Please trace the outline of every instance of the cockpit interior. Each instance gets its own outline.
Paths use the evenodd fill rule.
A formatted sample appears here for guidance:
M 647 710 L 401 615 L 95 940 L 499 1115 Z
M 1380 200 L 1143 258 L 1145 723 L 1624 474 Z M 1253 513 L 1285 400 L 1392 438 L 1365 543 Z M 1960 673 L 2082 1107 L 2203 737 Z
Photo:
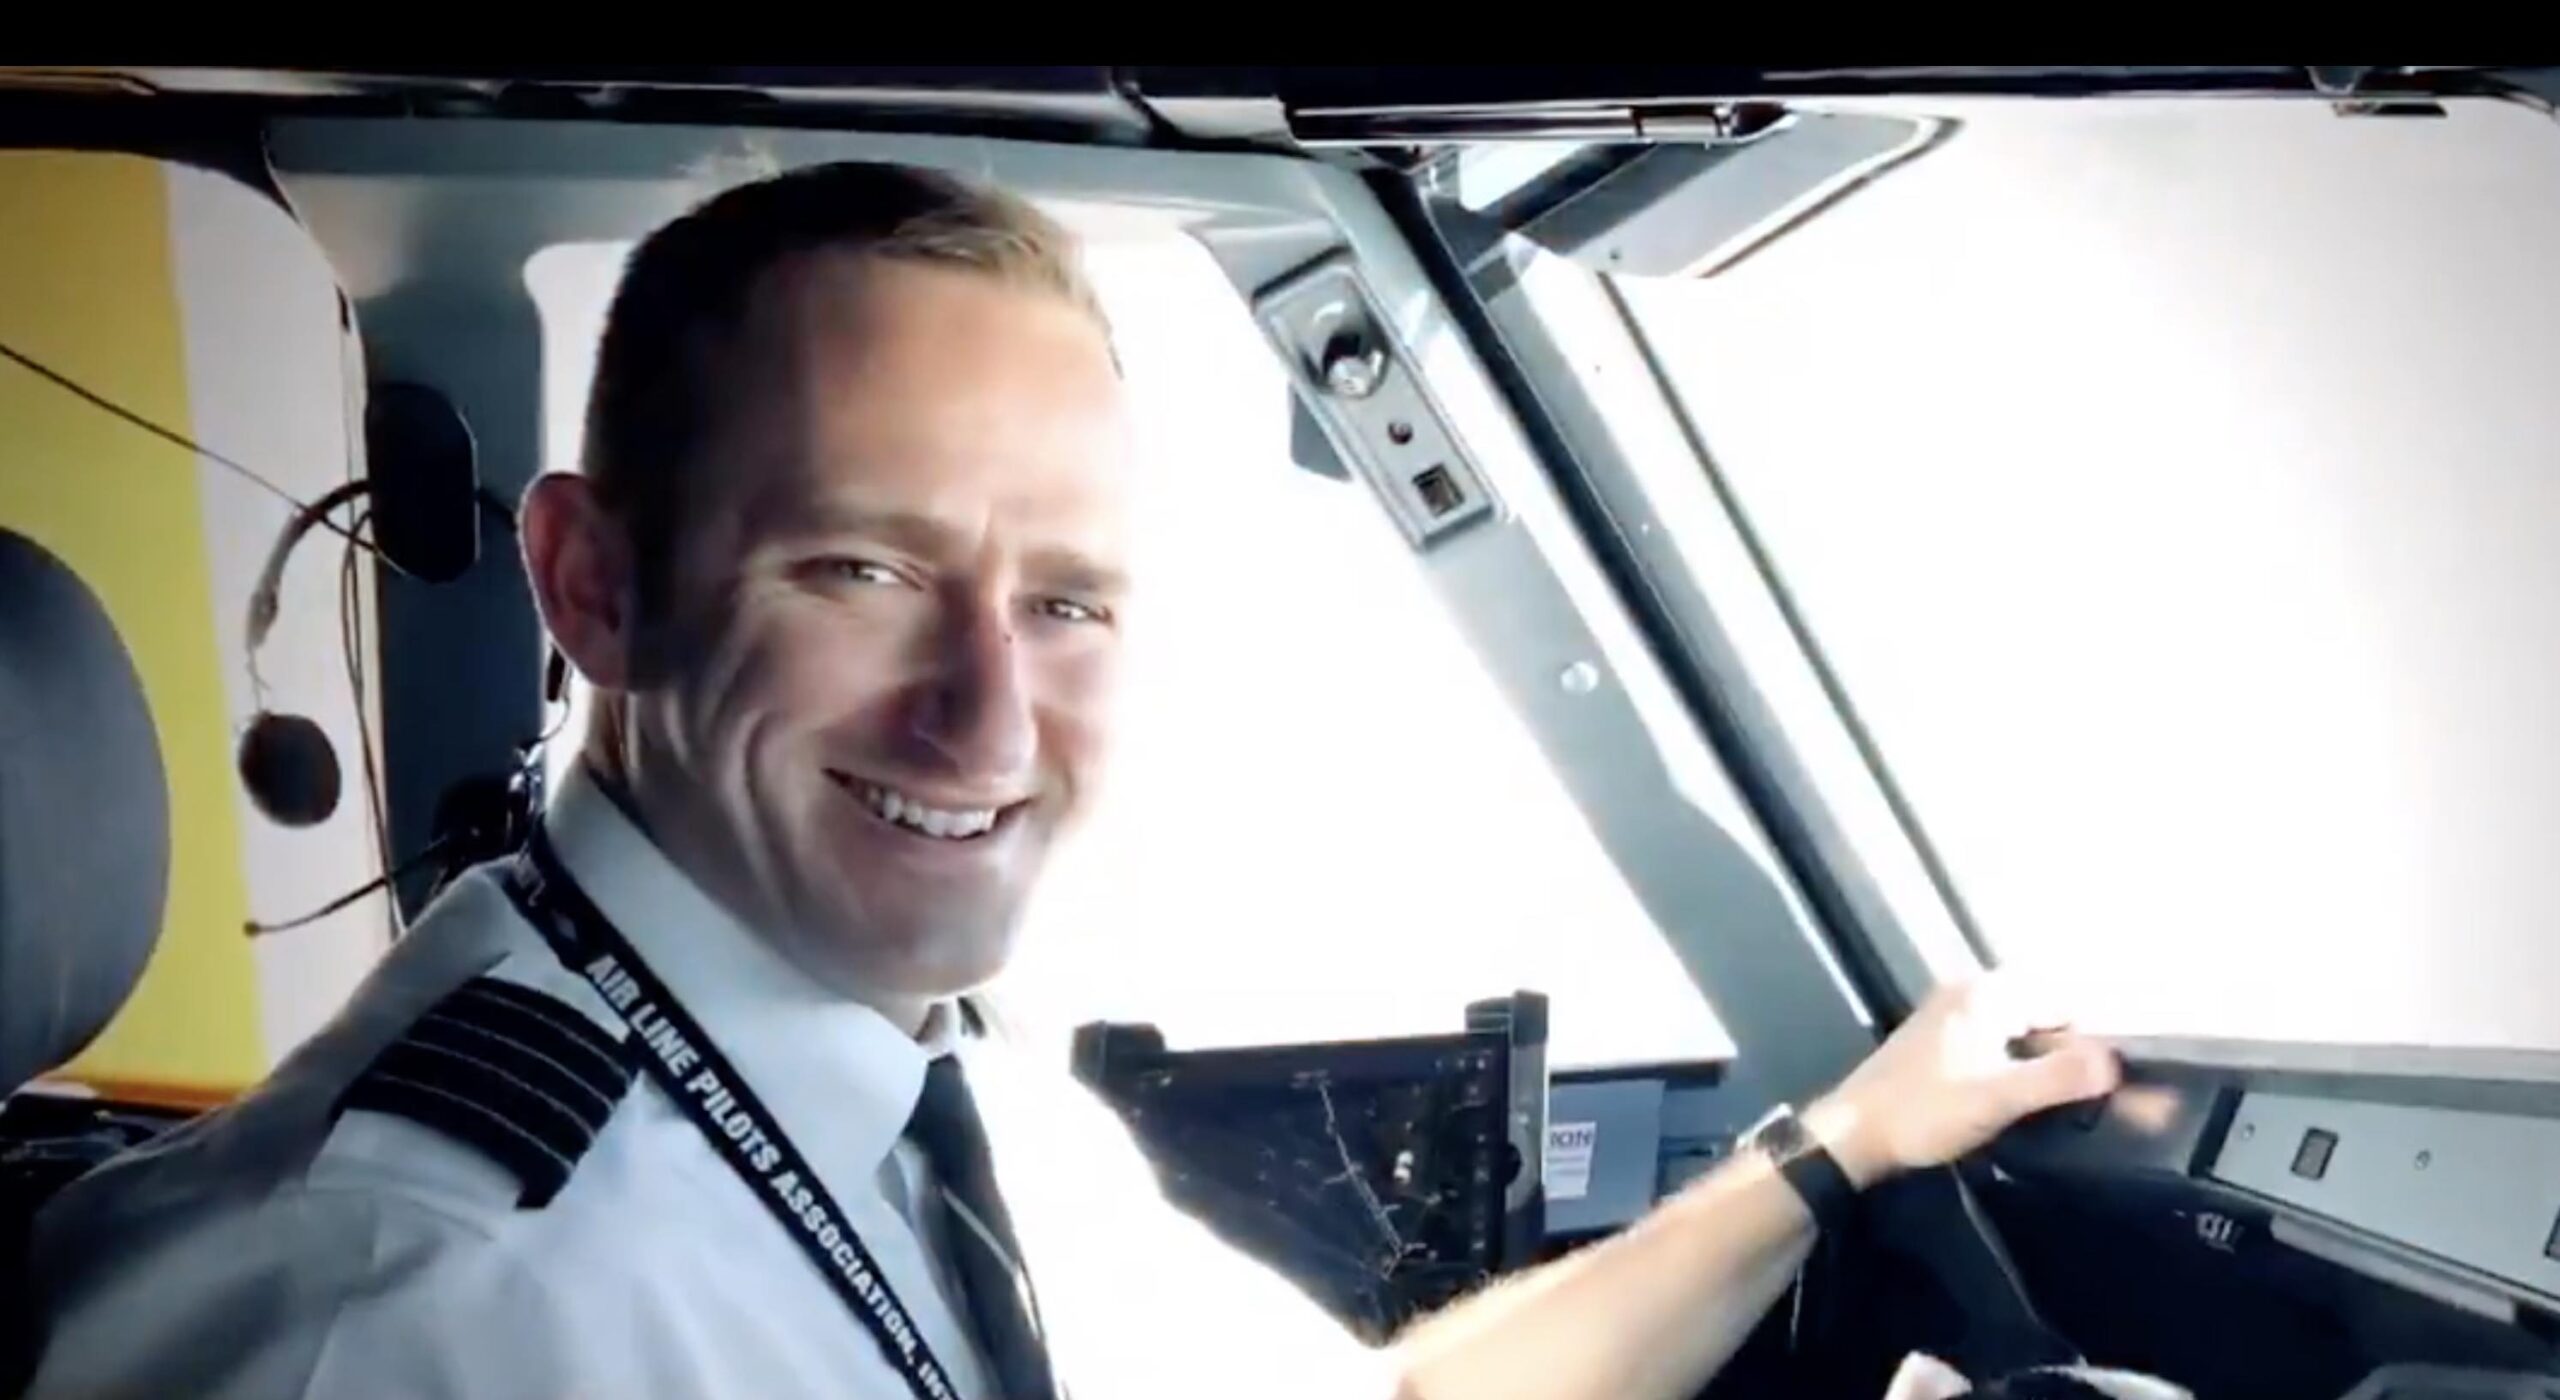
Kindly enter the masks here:
M 576 464 L 605 309 L 636 241 L 728 184 L 827 160 L 887 159 L 1001 183 L 1079 235 L 1136 413 L 1148 612 L 1132 632 L 1116 777 L 1088 833 L 1062 856 L 988 1005 L 1124 1115 L 1176 1200 L 1373 1340 L 1506 1274 L 1602 1241 L 1726 1156 L 1764 1110 L 1834 1084 L 1935 987 L 1997 967 L 2054 990 L 2124 1058 L 2120 1089 L 1879 1191 L 1785 1283 L 1705 1396 L 1878 1396 L 1915 1351 L 1976 1377 L 2083 1361 L 2245 1400 L 2523 1400 L 2560 1394 L 2560 741 L 2560 124 L 2560 69 L 2519 67 L 483 68 L 0 67 L 0 1234 L 7 1266 L 50 1192 L 242 1092 L 317 1031 L 448 880 L 509 850 L 586 732 L 586 689 L 541 634 L 514 535 L 525 484 Z

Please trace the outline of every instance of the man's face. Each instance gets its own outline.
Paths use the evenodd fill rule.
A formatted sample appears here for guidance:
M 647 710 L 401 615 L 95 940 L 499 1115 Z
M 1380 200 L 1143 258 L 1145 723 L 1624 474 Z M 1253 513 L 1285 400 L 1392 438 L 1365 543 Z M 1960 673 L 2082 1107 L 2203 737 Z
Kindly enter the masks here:
M 1003 966 L 1026 899 L 1053 843 L 1090 805 L 1119 658 L 1130 443 L 1120 382 L 1102 328 L 1063 297 L 963 270 L 817 254 L 776 269 L 760 286 L 742 328 L 714 351 L 721 420 L 691 471 L 666 606 L 641 651 L 629 713 L 632 784 L 645 820 L 691 872 L 807 969 L 847 995 L 908 1005 L 971 988 Z

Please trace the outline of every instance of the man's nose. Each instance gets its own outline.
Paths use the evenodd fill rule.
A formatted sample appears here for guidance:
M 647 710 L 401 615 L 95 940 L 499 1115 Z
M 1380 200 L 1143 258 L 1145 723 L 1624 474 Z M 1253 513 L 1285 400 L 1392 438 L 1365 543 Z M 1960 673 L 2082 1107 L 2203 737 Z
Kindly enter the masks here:
M 1016 776 L 1031 768 L 1036 746 L 1036 730 L 1016 625 L 1006 609 L 986 602 L 955 603 L 946 613 L 935 669 L 912 714 L 914 735 L 963 776 L 998 778 Z

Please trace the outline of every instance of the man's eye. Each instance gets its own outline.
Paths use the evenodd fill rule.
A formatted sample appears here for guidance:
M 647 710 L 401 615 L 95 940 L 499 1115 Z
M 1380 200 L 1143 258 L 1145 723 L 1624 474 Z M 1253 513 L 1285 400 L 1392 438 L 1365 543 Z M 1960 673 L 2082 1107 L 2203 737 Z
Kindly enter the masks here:
M 903 579 L 894 569 L 874 561 L 850 557 L 832 557 L 819 561 L 818 567 L 823 576 L 833 581 L 877 585 L 902 583 Z
M 1046 597 L 1035 603 L 1035 610 L 1043 616 L 1055 620 L 1076 623 L 1096 623 L 1108 620 L 1108 614 L 1100 608 L 1071 599 L 1059 597 Z

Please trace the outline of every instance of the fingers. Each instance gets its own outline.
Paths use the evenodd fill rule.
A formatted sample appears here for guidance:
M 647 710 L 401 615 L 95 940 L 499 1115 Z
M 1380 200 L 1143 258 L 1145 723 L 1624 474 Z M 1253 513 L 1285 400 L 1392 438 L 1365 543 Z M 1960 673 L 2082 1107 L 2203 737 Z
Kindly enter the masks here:
M 2043 1052 L 2008 1069 L 2002 1077 L 2002 1087 L 2013 1111 L 2018 1117 L 2109 1093 L 2121 1082 L 2122 1066 L 2113 1051 L 2095 1040 L 2071 1034 L 2045 1038 Z

